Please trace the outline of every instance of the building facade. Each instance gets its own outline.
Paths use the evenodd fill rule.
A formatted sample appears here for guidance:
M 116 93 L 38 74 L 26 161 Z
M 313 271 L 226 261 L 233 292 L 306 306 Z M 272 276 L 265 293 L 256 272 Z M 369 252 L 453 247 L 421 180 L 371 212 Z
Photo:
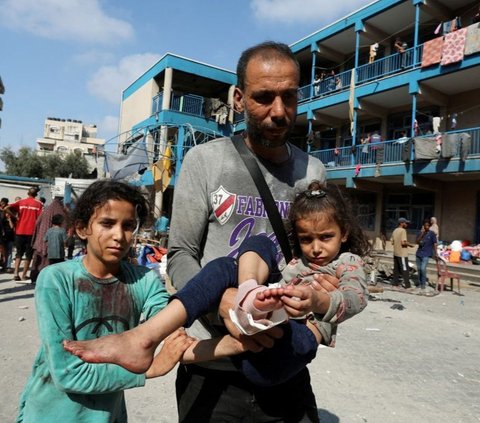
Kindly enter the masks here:
M 447 241 L 458 239 L 480 243 L 480 192 L 480 104 L 477 100 L 480 90 L 480 55 L 478 19 L 479 3 L 466 0 L 441 0 L 433 2 L 422 0 L 379 0 L 291 45 L 292 50 L 300 62 L 302 70 L 302 86 L 299 93 L 297 132 L 298 142 L 328 166 L 328 180 L 351 189 L 358 201 L 361 223 L 374 239 L 383 232 L 389 237 L 399 217 L 406 217 L 412 221 L 410 228 L 413 237 L 424 219 L 435 215 L 440 223 L 440 239 Z
M 36 140 L 38 154 L 43 155 L 54 153 L 66 154 L 73 153 L 80 154 L 86 158 L 90 166 L 91 170 L 98 169 L 98 175 L 103 175 L 104 159 L 104 150 L 105 140 L 97 137 L 97 129 L 96 125 L 86 124 L 79 120 L 55 118 L 56 117 L 47 117 L 44 124 L 43 137 Z
M 412 239 L 426 217 L 437 216 L 440 228 L 440 239 L 447 242 L 457 239 L 480 243 L 480 104 L 477 99 L 480 94 L 480 29 L 478 25 L 478 3 L 470 0 L 379 0 L 290 45 L 301 66 L 298 115 L 292 142 L 325 162 L 329 182 L 344 186 L 355 197 L 361 224 L 372 239 L 390 235 L 399 217 L 405 217 L 412 221 L 409 231 Z M 123 92 L 120 122 L 123 135 L 119 145 L 127 145 L 139 137 L 134 134 L 147 128 L 153 162 L 170 139 L 175 149 L 175 172 L 179 171 L 184 153 L 191 145 L 209 140 L 212 135 L 228 134 L 243 129 L 232 110 L 234 73 L 168 54 Z M 210 105 L 217 100 L 227 117 L 218 118 Z M 169 184 L 174 187 L 175 177 Z

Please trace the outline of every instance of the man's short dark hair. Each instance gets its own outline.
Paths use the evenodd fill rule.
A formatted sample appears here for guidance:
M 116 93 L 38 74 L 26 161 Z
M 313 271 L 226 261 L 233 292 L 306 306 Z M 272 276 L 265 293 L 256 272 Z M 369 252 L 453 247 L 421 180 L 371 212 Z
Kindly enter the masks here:
M 291 60 L 297 66 L 300 75 L 300 67 L 296 58 L 287 44 L 271 41 L 267 41 L 249 48 L 242 53 L 237 64 L 237 85 L 243 92 L 245 84 L 246 69 L 250 60 L 257 56 L 261 56 L 264 60 L 275 59 Z
M 29 196 L 36 197 L 38 194 L 40 190 L 41 189 L 37 186 L 38 187 L 33 187 L 29 188 L 28 193 Z

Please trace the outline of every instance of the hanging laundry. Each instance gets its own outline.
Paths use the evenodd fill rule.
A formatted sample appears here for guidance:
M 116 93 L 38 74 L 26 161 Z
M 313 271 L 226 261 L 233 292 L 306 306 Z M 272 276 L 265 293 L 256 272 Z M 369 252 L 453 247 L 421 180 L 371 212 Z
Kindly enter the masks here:
M 168 187 L 170 183 L 173 172 L 173 155 L 171 146 L 171 142 L 169 142 L 166 148 L 162 158 L 157 161 L 152 167 L 152 170 L 154 182 L 154 187 L 157 192 L 160 191 L 164 192 Z
M 465 48 L 464 55 L 470 55 L 476 53 L 480 51 L 480 24 L 474 23 L 466 28 L 467 32 L 465 44 Z
M 443 136 L 441 153 L 441 157 L 446 158 L 450 158 L 454 157 L 457 153 L 458 146 L 459 140 L 459 135 L 458 133 L 454 133 L 452 134 L 444 134 Z
M 437 117 L 437 116 L 432 118 L 432 122 L 433 132 L 434 134 L 440 132 L 440 129 L 441 117 Z
M 471 135 L 467 133 L 461 133 L 460 135 L 459 133 L 460 154 L 460 158 L 463 162 L 464 161 L 466 160 L 471 148 Z
M 461 28 L 461 18 L 457 17 L 453 19 L 454 20 L 443 22 L 442 25 L 443 31 L 443 35 L 446 35 L 457 30 Z
M 421 66 L 422 68 L 430 66 L 436 64 L 440 63 L 442 57 L 442 53 L 444 41 L 444 37 L 442 36 L 428 41 L 424 43 L 422 58 L 422 62 Z
M 353 135 L 354 125 L 354 117 L 355 95 L 355 69 L 352 69 L 351 74 L 350 88 L 349 97 L 349 108 L 350 130 L 350 134 Z
M 409 162 L 411 158 L 412 146 L 412 141 L 411 139 L 407 139 L 409 140 L 405 142 L 402 147 L 402 161 L 407 163 L 408 162 Z
M 430 160 L 438 158 L 438 153 L 436 149 L 437 144 L 436 143 L 435 137 L 415 137 L 414 142 L 415 160 Z
M 441 65 L 443 66 L 451 64 L 456 63 L 463 60 L 464 54 L 466 35 L 467 30 L 464 28 L 450 33 L 446 35 L 443 47 Z
M 143 138 L 128 148 L 127 154 L 118 154 L 105 152 L 105 166 L 112 179 L 123 179 L 135 173 L 143 170 L 147 168 L 149 164 L 148 161 L 148 157 L 145 143 Z
M 355 167 L 354 174 L 355 178 L 356 177 L 359 175 L 361 168 L 361 164 L 357 164 Z

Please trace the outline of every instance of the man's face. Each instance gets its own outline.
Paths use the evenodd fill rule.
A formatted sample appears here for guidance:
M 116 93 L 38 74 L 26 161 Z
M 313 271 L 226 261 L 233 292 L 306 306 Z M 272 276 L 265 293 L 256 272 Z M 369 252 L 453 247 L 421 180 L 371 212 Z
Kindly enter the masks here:
M 297 108 L 297 95 L 299 75 L 297 65 L 288 59 L 273 58 L 265 60 L 259 56 L 255 56 L 249 62 L 246 69 L 245 86 L 243 91 L 237 87 L 235 91 L 235 102 L 237 110 L 244 111 L 248 138 L 253 143 L 269 147 L 275 147 L 283 145 L 287 140 L 294 126 Z

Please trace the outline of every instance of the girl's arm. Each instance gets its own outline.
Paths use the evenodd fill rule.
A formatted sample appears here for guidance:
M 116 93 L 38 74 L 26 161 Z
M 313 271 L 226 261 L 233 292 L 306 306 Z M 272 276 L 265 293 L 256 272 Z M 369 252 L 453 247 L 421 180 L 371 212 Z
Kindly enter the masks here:
M 108 393 L 145 385 L 145 375 L 132 373 L 115 364 L 92 364 L 84 362 L 75 356 L 65 351 L 62 344 L 63 339 L 75 339 L 75 312 L 76 306 L 74 298 L 76 294 L 76 288 L 69 278 L 53 266 L 48 266 L 38 277 L 35 296 L 41 348 L 45 353 L 46 366 L 56 388 L 63 392 L 83 394 L 89 394 Z M 156 288 L 158 301 L 163 300 L 161 293 L 162 289 L 160 285 Z M 150 301 L 154 303 L 152 291 Z

